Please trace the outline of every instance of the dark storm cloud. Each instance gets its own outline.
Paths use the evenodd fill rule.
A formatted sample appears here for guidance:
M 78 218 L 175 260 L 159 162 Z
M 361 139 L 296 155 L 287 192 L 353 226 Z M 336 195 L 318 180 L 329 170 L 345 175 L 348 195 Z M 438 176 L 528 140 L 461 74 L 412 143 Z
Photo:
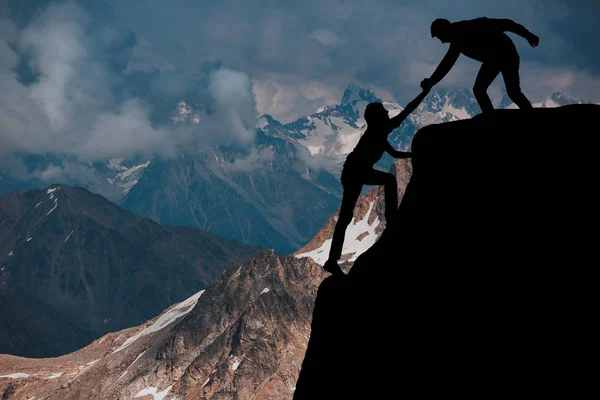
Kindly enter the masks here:
M 288 117 L 314 111 L 322 99 L 336 102 L 350 80 L 388 89 L 399 101 L 409 100 L 417 94 L 419 81 L 431 73 L 448 47 L 430 37 L 429 27 L 432 20 L 440 16 L 454 21 L 482 16 L 514 19 L 541 37 L 540 47 L 533 49 L 524 39 L 510 33 L 520 52 L 523 64 L 524 88 L 538 98 L 549 94 L 548 89 L 577 93 L 581 87 L 597 87 L 598 53 L 593 38 L 600 37 L 600 30 L 594 18 L 598 15 L 598 1 L 571 2 L 552 0 L 508 0 L 493 2 L 459 0 L 451 2 L 438 0 L 434 1 L 335 0 L 327 1 L 237 1 L 201 2 L 181 0 L 165 2 L 155 0 L 114 2 L 115 13 L 141 37 L 148 42 L 149 53 L 157 64 L 163 57 L 192 74 L 199 65 L 208 62 L 221 62 L 226 66 L 243 70 L 253 78 L 258 86 L 290 86 L 279 97 L 295 97 L 299 109 L 294 113 L 292 104 L 278 104 L 267 99 L 256 99 L 268 111 Z M 443 86 L 472 87 L 479 64 L 462 57 L 454 70 L 439 84 Z M 574 78 L 569 86 L 538 84 L 534 78 L 540 69 L 544 75 L 551 74 L 554 67 L 557 77 L 572 71 Z M 313 101 L 303 95 L 302 82 L 322 85 L 323 96 Z
M 29 14 L 0 2 L 0 88 L 0 156 L 16 152 L 73 156 L 80 161 L 92 161 L 145 154 L 175 155 L 177 147 L 194 141 L 229 142 L 243 146 L 253 142 L 256 122 L 256 107 L 250 78 L 243 72 L 225 68 L 213 70 L 204 78 L 204 87 L 179 69 L 140 69 L 128 71 L 141 43 L 133 31 L 114 23 L 114 17 L 102 8 L 83 7 L 74 0 L 42 4 Z M 188 124 L 174 125 L 168 117 L 176 107 L 177 102 L 186 96 L 209 99 L 213 104 L 210 115 L 204 115 L 202 123 L 196 126 Z
M 177 146 L 197 139 L 212 139 L 208 131 L 218 129 L 222 137 L 246 146 L 252 142 L 256 111 L 269 113 L 284 122 L 315 111 L 320 106 L 339 102 L 345 87 L 351 83 L 371 85 L 380 97 L 405 104 L 420 92 L 419 82 L 435 69 L 448 47 L 430 36 L 429 25 L 434 18 L 443 17 L 453 21 L 478 17 L 511 18 L 541 37 L 540 46 L 532 49 L 524 39 L 510 33 L 521 55 L 523 91 L 535 102 L 555 91 L 587 100 L 600 101 L 600 53 L 595 42 L 600 33 L 596 18 L 600 7 L 598 1 L 516 0 L 485 2 L 472 0 L 440 1 L 333 0 L 275 1 L 116 0 L 104 1 L 0 1 L 0 136 L 2 151 L 65 152 L 83 160 L 159 152 L 174 154 Z M 212 103 L 216 108 L 211 115 L 203 115 L 198 125 L 172 125 L 169 117 L 179 101 Z M 480 64 L 461 56 L 453 70 L 438 86 L 471 88 Z M 494 84 L 496 91 L 502 84 L 500 77 Z

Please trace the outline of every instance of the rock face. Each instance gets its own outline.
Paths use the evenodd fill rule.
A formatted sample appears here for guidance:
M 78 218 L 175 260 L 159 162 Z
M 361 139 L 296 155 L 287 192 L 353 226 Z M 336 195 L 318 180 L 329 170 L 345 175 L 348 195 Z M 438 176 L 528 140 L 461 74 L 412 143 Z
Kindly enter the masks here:
M 353 219 L 347 229 L 339 265 L 347 272 L 352 266 L 354 261 L 377 241 L 386 227 L 385 212 L 385 195 L 383 186 L 379 186 L 370 190 L 358 199 L 354 210 Z M 320 265 L 324 265 L 328 257 L 335 228 L 339 214 L 339 207 L 309 243 L 297 251 L 293 255 L 300 258 L 308 257 Z M 396 176 L 398 191 L 398 204 L 400 204 L 408 183 L 412 174 L 412 163 L 410 159 L 397 159 L 389 171 Z
M 600 119 L 600 106 L 576 104 L 549 109 L 501 110 L 464 120 L 441 123 L 420 129 L 413 139 L 413 173 L 401 203 L 396 224 L 386 228 L 377 243 L 359 257 L 346 277 L 328 277 L 319 287 L 312 321 L 311 336 L 293 400 L 386 398 L 389 394 L 426 396 L 453 393 L 480 397 L 482 392 L 508 393 L 570 393 L 591 391 L 591 375 L 579 358 L 592 347 L 592 279 L 590 260 L 595 256 L 587 226 L 597 205 L 590 201 L 594 189 L 588 186 L 597 179 L 598 165 L 591 165 L 599 140 L 590 130 Z M 507 148 L 501 143 L 515 143 Z
M 277 257 L 272 250 L 262 252 L 255 257 L 225 271 L 218 281 L 184 301 L 171 307 L 159 316 L 141 326 L 104 336 L 85 348 L 68 355 L 52 359 L 29 359 L 0 355 L 0 396 L 7 400 L 37 398 L 62 400 L 113 399 L 126 400 L 140 398 L 172 400 L 197 399 L 243 399 L 262 400 L 291 399 L 308 340 L 312 312 L 318 286 L 326 275 L 321 267 L 307 258 L 299 259 L 291 256 Z
M 54 185 L 42 191 L 14 192 L 0 198 L 0 353 L 34 357 L 58 356 L 83 347 L 106 333 L 137 325 L 155 316 L 174 303 L 181 301 L 216 280 L 224 269 L 259 252 L 260 248 L 243 244 L 195 229 L 166 226 L 138 216 L 85 189 L 59 185 Z

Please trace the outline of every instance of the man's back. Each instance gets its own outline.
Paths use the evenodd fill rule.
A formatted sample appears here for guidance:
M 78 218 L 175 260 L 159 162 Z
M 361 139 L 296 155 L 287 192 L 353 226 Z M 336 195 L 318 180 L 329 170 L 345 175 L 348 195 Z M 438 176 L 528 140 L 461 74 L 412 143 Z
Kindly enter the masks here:
M 452 23 L 453 37 L 451 44 L 453 46 L 466 56 L 481 62 L 490 61 L 499 61 L 508 54 L 512 55 L 516 53 L 516 47 L 508 35 L 504 33 L 502 27 L 497 20 L 484 17 L 473 19 L 460 21 Z

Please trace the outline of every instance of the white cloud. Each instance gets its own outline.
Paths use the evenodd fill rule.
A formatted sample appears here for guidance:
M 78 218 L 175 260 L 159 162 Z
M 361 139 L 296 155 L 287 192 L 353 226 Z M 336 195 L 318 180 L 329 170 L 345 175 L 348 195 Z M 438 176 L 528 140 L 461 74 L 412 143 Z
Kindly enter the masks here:
M 240 173 L 241 172 L 249 172 L 266 167 L 274 158 L 274 151 L 270 148 L 264 148 L 262 149 L 252 148 L 248 155 L 237 158 L 232 162 L 228 162 L 224 163 L 223 168 L 228 171 Z
M 122 90 L 131 88 L 123 85 L 124 76 L 110 64 L 114 46 L 126 41 L 122 32 L 111 27 L 91 28 L 92 18 L 73 0 L 51 4 L 21 30 L 6 16 L 0 17 L 0 124 L 0 153 L 6 161 L 8 154 L 17 152 L 38 153 L 50 153 L 74 158 L 81 162 L 104 160 L 108 158 L 156 154 L 168 157 L 175 155 L 178 148 L 196 141 L 212 143 L 227 143 L 248 146 L 254 142 L 257 111 L 250 78 L 242 71 L 224 68 L 215 71 L 209 76 L 207 89 L 195 94 L 212 102 L 212 114 L 203 116 L 202 123 L 195 126 L 158 125 L 152 121 L 153 104 L 140 97 L 129 96 Z M 164 97 L 172 98 L 186 89 L 190 80 L 177 73 L 166 73 L 152 79 L 150 90 L 154 99 Z M 35 75 L 35 81 L 23 83 L 15 71 L 22 58 L 29 61 L 29 67 Z M 37 172 L 39 178 L 56 177 L 59 167 L 51 167 L 47 171 Z M 119 49 L 125 57 L 132 49 Z M 174 102 L 165 106 L 174 108 L 178 105 Z
M 420 92 L 419 82 L 435 69 L 448 47 L 429 36 L 430 21 L 441 16 L 453 21 L 486 15 L 514 19 L 541 37 L 540 47 L 532 49 L 526 41 L 511 34 L 521 55 L 522 88 L 534 102 L 556 90 L 577 98 L 599 101 L 597 51 L 590 45 L 597 28 L 589 2 L 572 4 L 557 0 L 512 0 L 494 4 L 470 0 L 432 1 L 425 7 L 415 0 L 394 4 L 381 0 L 339 0 L 278 3 L 275 7 L 259 7 L 256 3 L 216 2 L 170 2 L 147 0 L 143 9 L 133 2 L 110 0 L 115 16 L 110 25 L 94 32 L 93 24 L 105 24 L 110 13 L 86 14 L 81 7 L 94 8 L 71 1 L 54 2 L 31 22 L 20 19 L 18 25 L 10 21 L 8 1 L 0 0 L 0 157 L 6 160 L 10 151 L 63 153 L 84 160 L 149 153 L 168 155 L 191 141 L 237 144 L 249 148 L 254 139 L 257 113 L 268 113 L 284 123 L 314 112 L 323 105 L 338 104 L 349 81 L 376 87 L 378 96 L 404 104 Z M 189 101 L 192 94 L 216 101 L 213 114 L 202 114 L 201 123 L 191 126 L 159 127 L 151 121 L 158 107 L 175 107 L 184 91 Z M 463 57 L 437 87 L 472 88 L 480 64 Z M 125 37 L 117 27 L 134 30 L 138 43 L 123 51 L 126 76 L 110 67 L 111 47 Z M 39 80 L 24 85 L 14 70 L 26 59 Z M 222 65 L 221 70 L 209 77 L 208 93 L 200 92 L 197 78 L 205 76 L 205 65 Z M 135 73 L 157 74 L 148 89 L 136 91 Z M 503 84 L 501 75 L 489 90 L 496 95 Z M 10 7 L 25 8 L 24 2 L 10 2 Z
M 21 151 L 36 153 L 48 152 L 75 156 L 82 160 L 97 160 L 109 156 L 129 155 L 145 151 L 162 153 L 171 151 L 170 141 L 175 139 L 166 131 L 154 128 L 150 122 L 148 113 L 136 99 L 119 102 L 111 91 L 111 82 L 113 78 L 97 48 L 100 44 L 94 41 L 85 28 L 91 20 L 75 2 L 63 2 L 49 5 L 41 14 L 14 37 L 19 49 L 30 61 L 30 68 L 38 75 L 37 80 L 27 86 L 18 80 L 14 70 L 16 63 L 15 52 L 9 50 L 6 40 L 0 41 L 0 52 L 4 61 L 0 66 L 0 83 L 3 89 L 0 95 L 0 123 L 4 129 L 0 132 L 1 140 L 7 145 L 2 147 L 2 152 Z M 1 26 L 8 26 L 5 19 Z
M 253 89 L 259 114 L 269 114 L 282 123 L 291 122 L 303 115 L 311 114 L 324 105 L 330 105 L 339 104 L 346 84 L 330 83 L 307 80 L 299 76 L 271 74 L 262 79 L 253 78 Z
M 339 175 L 341 172 L 341 165 L 340 161 L 344 160 L 338 157 L 329 156 L 325 154 L 321 154 L 311 155 L 307 148 L 303 146 L 296 146 L 296 155 L 301 162 L 309 168 L 316 171 L 325 170 L 335 175 Z
M 259 86 L 255 91 L 259 110 L 285 121 L 290 121 L 329 102 L 317 104 L 299 90 L 300 82 L 296 78 L 330 87 L 337 94 L 333 100 L 337 102 L 346 85 L 351 82 L 383 88 L 402 97 L 394 99 L 402 103 L 411 100 L 420 89 L 419 82 L 433 71 L 448 48 L 429 35 L 430 24 L 436 17 L 445 17 L 453 21 L 481 16 L 513 19 L 540 36 L 542 42 L 538 48 L 531 48 L 525 40 L 511 33 L 524 62 L 534 63 L 539 67 L 569 62 L 574 71 L 581 70 L 569 56 L 574 54 L 573 45 L 582 41 L 574 36 L 574 30 L 559 29 L 553 24 L 562 23 L 577 27 L 576 10 L 581 14 L 593 7 L 576 1 L 572 4 L 559 0 L 512 0 L 499 3 L 489 3 L 472 0 L 460 0 L 450 3 L 439 0 L 431 1 L 424 7 L 422 2 L 412 0 L 396 3 L 381 0 L 315 1 L 278 3 L 276 7 L 257 7 L 256 3 L 236 4 L 226 1 L 214 3 L 210 6 L 173 3 L 166 4 L 154 0 L 144 13 L 128 2 L 119 2 L 117 8 L 125 20 L 134 24 L 141 37 L 147 38 L 154 52 L 165 55 L 173 65 L 190 71 L 206 62 L 221 62 L 229 67 L 245 70 Z M 438 86 L 472 88 L 478 67 L 474 61 L 462 56 L 456 66 Z M 165 14 L 178 23 L 165 31 L 153 29 L 155 24 L 165 20 Z M 583 58 L 598 59 L 592 47 L 583 46 Z M 595 32 L 595 23 L 586 20 L 584 29 Z M 173 48 L 175 42 L 182 42 L 183 51 Z
M 68 181 L 76 181 L 80 184 L 86 185 L 92 187 L 101 183 L 100 180 L 96 174 L 96 170 L 92 167 L 72 162 L 65 162 L 64 165 L 50 165 L 43 170 L 35 171 L 32 175 L 47 184 Z
M 237 144 L 242 145 L 248 145 L 254 141 L 256 132 L 257 118 L 256 104 L 252 88 L 252 82 L 245 73 L 225 68 L 223 68 L 212 73 L 209 78 L 209 90 L 215 100 L 216 108 L 215 114 L 210 116 L 214 127 L 212 134 L 227 135 Z
M 339 46 L 344 43 L 336 33 L 323 29 L 318 29 L 313 32 L 310 36 L 311 39 L 315 39 L 324 45 L 330 47 L 335 47 Z

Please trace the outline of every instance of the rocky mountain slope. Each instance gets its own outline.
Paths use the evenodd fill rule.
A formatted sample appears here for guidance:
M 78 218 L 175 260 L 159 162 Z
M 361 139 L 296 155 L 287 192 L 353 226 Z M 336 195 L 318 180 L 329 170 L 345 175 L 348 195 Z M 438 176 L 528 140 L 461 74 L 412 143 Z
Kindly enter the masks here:
M 264 251 L 254 258 L 234 266 L 226 271 L 218 281 L 141 326 L 106 335 L 83 349 L 62 357 L 39 360 L 0 355 L 0 392 L 5 400 L 22 399 L 130 399 L 178 400 L 189 399 L 290 399 L 293 393 L 309 334 L 311 315 L 318 285 L 325 275 L 320 267 L 307 258 L 299 259 L 290 256 L 278 257 L 271 251 Z
M 0 197 L 0 311 L 0 353 L 39 357 L 64 354 L 82 347 L 106 333 L 136 325 L 156 315 L 170 305 L 186 298 L 216 279 L 222 271 L 236 262 L 256 255 L 260 248 L 243 244 L 195 229 L 161 225 L 132 213 L 85 189 L 63 185 L 54 185 L 43 191 L 16 192 Z

